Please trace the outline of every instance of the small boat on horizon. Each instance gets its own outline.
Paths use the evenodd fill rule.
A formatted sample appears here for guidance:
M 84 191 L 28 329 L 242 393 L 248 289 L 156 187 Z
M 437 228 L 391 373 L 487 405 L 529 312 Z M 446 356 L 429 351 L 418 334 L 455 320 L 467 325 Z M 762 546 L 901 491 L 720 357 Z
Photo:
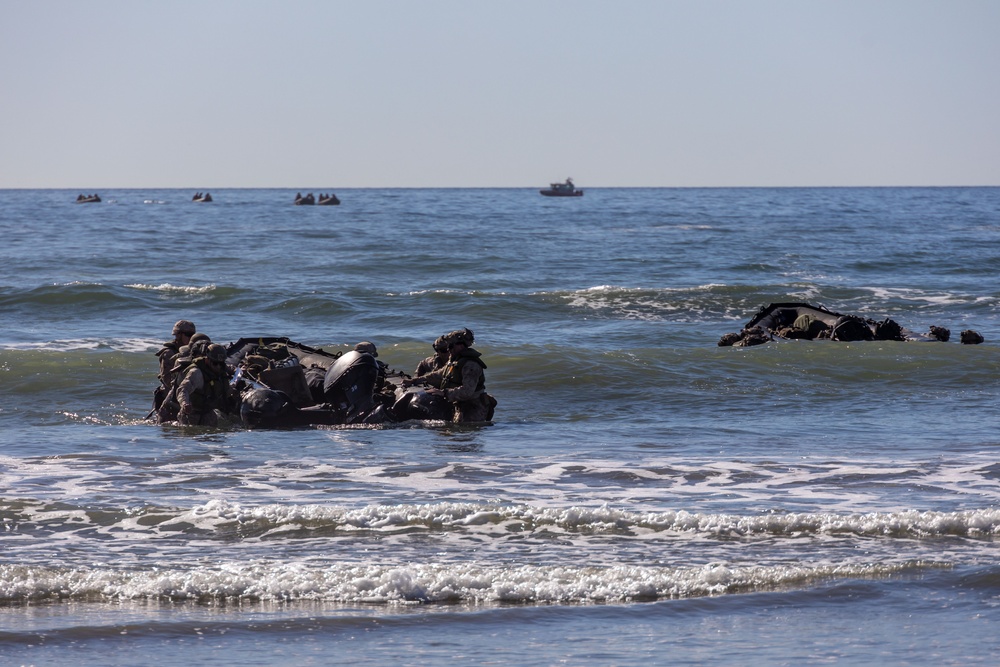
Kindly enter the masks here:
M 564 183 L 551 183 L 549 189 L 543 189 L 539 191 L 541 195 L 551 197 L 574 197 L 583 196 L 584 191 L 576 188 L 571 178 L 567 178 Z
M 297 193 L 294 201 L 294 205 L 309 205 L 332 206 L 338 205 L 341 203 L 335 194 L 330 194 L 320 193 L 318 200 L 311 192 L 302 197 L 301 193 Z
M 96 194 L 88 195 L 81 194 L 76 198 L 76 203 L 98 203 L 102 201 L 98 194 L 94 193 Z
M 213 201 L 211 194 L 207 192 L 203 193 L 199 192 L 193 196 L 192 201 L 194 202 L 207 203 Z

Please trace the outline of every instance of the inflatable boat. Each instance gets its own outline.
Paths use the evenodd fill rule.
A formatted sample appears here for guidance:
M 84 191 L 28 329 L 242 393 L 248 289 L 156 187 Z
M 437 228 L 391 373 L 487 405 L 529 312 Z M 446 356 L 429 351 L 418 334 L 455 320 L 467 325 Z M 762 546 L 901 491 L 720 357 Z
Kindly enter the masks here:
M 761 344 L 778 339 L 828 340 L 845 342 L 864 341 L 932 341 L 947 342 L 950 338 L 950 330 L 940 326 L 930 326 L 927 333 L 917 333 L 903 327 L 889 317 L 879 320 L 838 313 L 818 305 L 794 302 L 771 303 L 760 308 L 739 333 L 726 334 L 719 341 L 719 346 L 745 346 Z M 975 331 L 967 330 L 961 333 L 961 342 L 965 344 L 983 343 L 983 337 Z
M 402 388 L 403 373 L 391 370 L 370 353 L 354 351 L 331 353 L 280 337 L 243 338 L 227 346 L 227 366 L 235 370 L 231 385 L 238 396 L 238 418 L 248 428 L 283 428 L 316 425 L 377 424 L 420 420 L 447 420 L 452 407 L 440 396 L 429 393 L 419 387 Z

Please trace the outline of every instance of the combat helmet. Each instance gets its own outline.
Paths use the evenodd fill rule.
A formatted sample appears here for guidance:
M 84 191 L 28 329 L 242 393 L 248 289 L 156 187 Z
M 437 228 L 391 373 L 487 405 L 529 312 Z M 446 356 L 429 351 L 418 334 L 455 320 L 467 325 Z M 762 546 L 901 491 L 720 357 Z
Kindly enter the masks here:
M 211 340 L 209 336 L 203 333 L 196 333 L 189 342 L 190 354 L 192 358 L 204 356 L 207 354 L 207 349 L 211 343 Z
M 355 345 L 354 350 L 361 353 L 365 353 L 370 354 L 374 357 L 378 357 L 377 347 L 370 341 L 362 341 Z
M 473 331 L 467 328 L 453 331 L 446 336 L 451 345 L 458 343 L 461 343 L 467 346 L 472 346 L 474 343 L 474 335 Z
M 172 335 L 176 336 L 180 334 L 185 334 L 190 336 L 196 334 L 196 328 L 194 323 L 188 320 L 183 320 L 183 319 L 176 322 L 172 331 Z

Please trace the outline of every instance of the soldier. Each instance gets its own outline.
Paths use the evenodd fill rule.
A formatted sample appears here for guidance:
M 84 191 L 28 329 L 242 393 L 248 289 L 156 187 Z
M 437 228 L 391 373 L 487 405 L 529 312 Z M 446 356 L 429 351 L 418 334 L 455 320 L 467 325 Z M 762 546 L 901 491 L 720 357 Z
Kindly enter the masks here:
M 177 420 L 179 409 L 177 398 L 177 387 L 185 375 L 192 361 L 189 345 L 183 345 L 174 359 L 174 365 L 171 370 L 166 395 L 157 410 L 157 422 L 162 424 L 172 422 Z
M 484 372 L 486 365 L 481 359 L 481 354 L 470 346 L 474 343 L 474 333 L 467 328 L 448 334 L 446 338 L 450 346 L 449 362 L 443 369 L 409 381 L 404 381 L 404 386 L 419 382 L 424 382 L 438 388 L 428 389 L 429 393 L 441 395 L 453 405 L 453 422 L 483 422 L 491 420 L 496 403 L 495 399 L 486 393 Z
M 447 365 L 449 358 L 449 345 L 445 336 L 439 336 L 432 344 L 434 355 L 427 357 L 420 362 L 414 372 L 414 377 L 420 377 L 442 369 Z
M 208 347 L 206 356 L 194 359 L 177 388 L 176 395 L 179 406 L 178 423 L 184 425 L 218 426 L 216 410 L 227 411 L 230 406 L 230 393 L 229 374 L 226 364 L 227 354 L 225 348 L 217 344 L 213 344 Z
M 197 333 L 192 336 L 189 342 L 190 354 L 191 358 L 204 357 L 207 353 L 207 349 L 212 342 L 209 336 L 203 333 Z
M 172 332 L 174 339 L 164 343 L 162 347 L 156 354 L 159 360 L 159 370 L 158 377 L 161 385 L 154 392 L 153 412 L 157 411 L 160 407 L 172 388 L 172 371 L 175 359 L 179 352 L 181 347 L 189 344 L 192 336 L 196 334 L 196 328 L 193 322 L 186 320 L 179 320 L 174 326 Z

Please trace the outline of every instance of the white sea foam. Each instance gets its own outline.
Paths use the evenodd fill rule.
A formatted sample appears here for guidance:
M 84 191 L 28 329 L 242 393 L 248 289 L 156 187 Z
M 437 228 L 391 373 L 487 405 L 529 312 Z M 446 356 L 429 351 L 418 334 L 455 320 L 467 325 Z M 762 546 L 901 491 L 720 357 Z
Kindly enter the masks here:
M 936 512 L 914 510 L 844 514 L 821 512 L 772 512 L 748 515 L 674 510 L 659 512 L 634 512 L 606 506 L 553 508 L 493 503 L 451 503 L 376 505 L 354 508 L 332 505 L 245 505 L 222 500 L 214 500 L 188 509 L 140 508 L 114 512 L 120 517 L 111 525 L 103 512 L 102 533 L 152 534 L 188 530 L 227 534 L 236 526 L 242 535 L 276 535 L 290 528 L 358 533 L 395 533 L 416 528 L 431 531 L 464 531 L 523 535 L 555 529 L 570 534 L 631 536 L 760 538 L 822 536 L 861 536 L 871 538 L 910 539 L 949 536 L 986 540 L 1000 535 L 1000 509 Z M 59 525 L 77 523 L 82 529 L 92 522 L 87 510 L 62 504 L 56 506 L 38 505 L 21 509 L 21 524 Z M 55 483 L 67 497 L 79 488 L 75 483 Z
M 137 284 L 125 284 L 126 288 L 155 291 L 185 293 L 199 294 L 212 292 L 216 289 L 216 285 L 212 284 L 201 286 L 180 286 L 164 283 L 157 285 L 135 283 Z
M 897 300 L 930 304 L 940 306 L 968 304 L 972 301 L 971 296 L 949 293 L 930 293 L 923 290 L 902 288 L 893 288 L 872 286 L 863 288 L 868 290 L 879 299 L 888 301 Z
M 935 567 L 934 563 L 914 561 L 890 565 L 880 564 L 796 566 L 733 566 L 721 564 L 687 567 L 614 566 L 608 567 L 567 566 L 498 566 L 469 563 L 444 565 L 412 564 L 393 566 L 341 563 L 325 566 L 260 561 L 255 563 L 233 562 L 187 568 L 159 567 L 148 570 L 128 570 L 108 568 L 61 568 L 0 565 L 0 600 L 102 599 L 107 600 L 156 599 L 190 600 L 221 599 L 277 601 L 307 600 L 351 603 L 404 604 L 442 602 L 476 604 L 515 603 L 599 603 L 722 595 L 764 590 L 840 578 L 875 578 L 918 567 Z
M 226 468 L 227 458 L 216 456 L 161 462 L 138 477 L 126 461 L 75 459 L 21 459 L 0 457 L 8 497 L 29 494 L 40 502 L 57 494 L 59 487 L 35 483 L 39 479 L 59 480 L 69 497 L 103 496 L 108 475 L 128 481 L 137 494 L 155 494 L 156 502 L 187 506 L 197 485 L 190 480 L 218 480 L 225 487 L 216 492 L 217 500 L 241 507 L 326 507 L 331 482 L 337 485 L 340 506 L 404 504 L 413 497 L 432 498 L 444 502 L 481 504 L 484 498 L 494 498 L 500 485 L 527 507 L 544 507 L 553 511 L 571 507 L 618 507 L 639 513 L 698 508 L 712 514 L 743 514 L 742 508 L 766 507 L 772 509 L 843 516 L 876 513 L 890 514 L 920 507 L 934 509 L 938 498 L 965 498 L 970 506 L 1000 506 L 1000 481 L 992 471 L 995 460 L 986 455 L 951 463 L 934 460 L 923 462 L 829 460 L 784 462 L 748 460 L 695 462 L 655 458 L 641 463 L 609 460 L 537 460 L 534 465 L 511 465 L 491 460 L 409 467 L 397 461 L 378 466 L 347 460 L 305 459 L 293 466 L 280 459 L 237 470 Z M 323 431 L 333 446 L 352 448 L 353 431 Z
M 38 341 L 19 343 L 8 343 L 1 349 L 24 350 L 37 350 L 59 352 L 65 352 L 106 349 L 130 353 L 140 353 L 159 348 L 162 342 L 154 339 L 129 338 L 117 339 L 100 338 L 100 339 L 87 338 L 79 339 L 61 339 L 49 341 Z
M 61 340 L 22 343 L 14 343 L 6 345 L 6 349 L 35 350 L 60 351 L 71 351 L 96 349 L 101 346 L 102 341 L 95 339 L 59 339 Z

